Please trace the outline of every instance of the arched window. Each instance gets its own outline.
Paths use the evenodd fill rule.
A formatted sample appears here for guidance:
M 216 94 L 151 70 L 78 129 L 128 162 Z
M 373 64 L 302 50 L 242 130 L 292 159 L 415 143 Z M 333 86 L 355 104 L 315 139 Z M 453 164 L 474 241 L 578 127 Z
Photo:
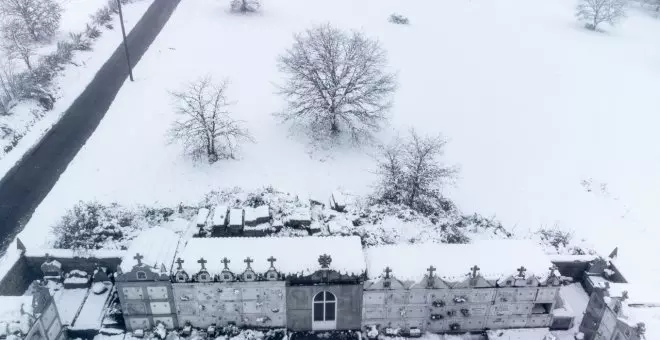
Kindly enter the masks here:
M 337 303 L 335 295 L 327 291 L 323 291 L 315 295 L 313 301 L 313 320 L 315 323 L 328 322 L 327 327 L 334 327 L 336 319 L 336 311 Z

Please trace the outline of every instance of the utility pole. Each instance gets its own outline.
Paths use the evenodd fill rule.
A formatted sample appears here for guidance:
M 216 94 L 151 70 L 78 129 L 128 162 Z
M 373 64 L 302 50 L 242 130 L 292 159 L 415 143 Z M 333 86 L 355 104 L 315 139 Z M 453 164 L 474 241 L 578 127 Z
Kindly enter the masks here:
M 124 24 L 123 15 L 121 4 L 121 0 L 115 0 L 117 1 L 119 14 L 122 33 L 123 38 L 123 42 L 125 50 L 126 58 L 129 72 L 129 76 L 131 81 L 134 81 L 133 75 L 130 58 L 129 51 L 127 43 L 125 28 Z

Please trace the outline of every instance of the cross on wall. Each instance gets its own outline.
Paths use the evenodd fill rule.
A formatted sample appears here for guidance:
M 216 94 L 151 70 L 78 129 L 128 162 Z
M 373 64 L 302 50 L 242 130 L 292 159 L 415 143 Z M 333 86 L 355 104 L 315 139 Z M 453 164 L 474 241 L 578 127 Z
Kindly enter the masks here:
M 138 265 L 142 265 L 142 260 L 144 257 L 144 256 L 138 253 L 135 253 L 137 254 L 133 257 L 136 261 L 137 260 L 138 264 L 137 262 Z
M 201 259 L 196 262 L 200 263 L 201 267 L 202 270 L 206 270 L 205 265 L 208 261 L 206 260 L 202 257 L 203 258 L 199 258 Z
M 253 260 L 249 257 L 247 257 L 244 261 L 247 265 L 247 269 L 251 269 L 251 263 L 255 261 Z
M 388 279 L 390 278 L 390 274 L 392 271 L 389 266 L 387 267 L 386 267 L 384 271 L 385 273 L 385 278 Z
M 272 256 L 270 256 L 267 260 L 269 263 L 270 261 L 270 268 L 274 268 L 274 263 L 276 260 L 277 259 Z
M 224 257 L 221 262 L 224 264 L 224 268 L 225 270 L 229 270 L 228 267 L 228 265 L 231 261 L 225 257 Z
M 523 278 L 525 277 L 525 273 L 527 269 L 523 266 L 521 266 L 521 267 L 517 269 L 518 273 L 519 273 L 519 277 L 523 277 Z
M 179 257 L 176 261 L 176 262 L 178 266 L 177 270 L 183 270 L 182 265 L 185 261 L 180 258 Z
M 472 277 L 473 279 L 477 277 L 478 273 L 478 271 L 481 269 L 476 265 L 474 265 L 474 266 L 470 268 L 472 272 Z
M 431 265 L 427 270 L 429 273 L 429 278 L 431 278 L 435 275 L 433 274 L 436 270 L 436 268 L 435 267 Z

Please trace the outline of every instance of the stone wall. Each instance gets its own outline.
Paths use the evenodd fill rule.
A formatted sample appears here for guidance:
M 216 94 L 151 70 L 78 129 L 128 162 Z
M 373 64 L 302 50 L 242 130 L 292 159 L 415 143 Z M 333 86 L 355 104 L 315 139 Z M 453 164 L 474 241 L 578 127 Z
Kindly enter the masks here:
M 175 309 L 180 325 L 189 322 L 196 327 L 207 327 L 213 324 L 220 326 L 231 324 L 242 326 L 267 327 L 286 327 L 286 289 L 284 281 L 257 281 L 255 282 L 238 282 L 178 283 L 172 284 Z
M 172 286 L 171 281 L 142 281 L 134 282 L 116 281 L 117 289 L 123 312 L 126 327 L 128 330 L 145 329 L 151 328 L 161 321 L 168 329 L 179 327 L 174 308 Z
M 427 289 L 423 288 L 403 289 L 384 289 L 364 290 L 364 310 L 362 316 L 364 326 L 376 325 L 382 328 L 390 327 L 408 330 L 412 328 L 433 332 L 454 332 L 479 331 L 488 328 L 550 327 L 552 320 L 551 312 L 559 287 L 519 287 L 515 288 L 475 288 L 453 289 Z M 540 306 L 545 306 L 548 312 L 543 314 L 533 314 L 535 307 L 537 311 Z
M 10 269 L 0 281 L 0 295 L 11 295 L 9 296 L 23 295 L 28 288 L 31 282 L 42 277 L 41 272 L 39 268 L 40 264 L 36 267 L 31 266 L 30 262 L 24 256 L 20 256 Z

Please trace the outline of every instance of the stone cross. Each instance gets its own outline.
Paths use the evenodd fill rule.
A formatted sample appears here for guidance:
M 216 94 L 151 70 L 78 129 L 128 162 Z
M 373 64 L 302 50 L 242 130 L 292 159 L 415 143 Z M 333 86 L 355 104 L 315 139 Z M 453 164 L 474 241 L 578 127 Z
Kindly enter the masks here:
M 145 257 L 143 256 L 138 253 L 136 253 L 136 256 L 135 254 L 134 259 L 136 259 L 138 263 L 138 265 L 142 265 L 142 264 L 141 260 Z
M 319 257 L 318 261 L 322 268 L 329 268 L 330 264 L 331 264 L 332 260 L 331 256 L 327 254 L 324 254 Z
M 254 262 L 250 257 L 247 257 L 244 261 L 247 265 L 247 269 L 251 269 L 251 263 Z
M 182 263 L 186 262 L 180 258 L 179 257 L 176 261 L 176 262 L 178 266 L 177 270 L 178 268 L 178 270 L 182 270 Z
M 477 274 L 480 269 L 477 265 L 474 265 L 474 266 L 470 268 L 472 272 L 472 277 L 473 279 L 477 277 Z
M 224 257 L 221 262 L 224 264 L 224 268 L 225 270 L 229 270 L 228 267 L 228 263 L 232 262 L 231 261 L 225 257 Z
M 523 278 L 525 277 L 525 273 L 527 269 L 523 266 L 522 266 L 516 270 L 519 272 L 519 277 L 523 277 Z
M 270 262 L 270 267 L 273 268 L 274 268 L 274 263 L 276 260 L 277 259 L 272 256 L 271 256 L 266 260 Z
M 388 279 L 390 278 L 390 273 L 393 271 L 388 267 L 390 266 L 386 267 L 384 271 L 385 273 L 385 278 Z
M 49 253 L 46 253 L 45 256 L 46 262 L 51 262 L 52 260 L 52 259 Z
M 429 273 L 429 278 L 432 278 L 433 276 L 434 271 L 436 271 L 436 268 L 431 265 L 427 270 Z
M 205 267 L 205 264 L 209 261 L 205 260 L 203 257 L 199 259 L 201 260 L 196 261 L 201 264 L 201 269 L 203 270 L 207 269 Z

